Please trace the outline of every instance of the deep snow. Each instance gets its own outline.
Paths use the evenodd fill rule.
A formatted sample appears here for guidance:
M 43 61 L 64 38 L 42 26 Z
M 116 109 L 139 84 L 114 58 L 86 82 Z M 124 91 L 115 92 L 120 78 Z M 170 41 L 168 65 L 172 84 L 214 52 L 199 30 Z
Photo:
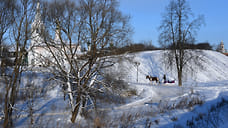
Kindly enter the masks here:
M 136 53 L 126 55 L 129 57 L 133 57 L 134 59 L 130 61 L 126 60 L 124 62 L 116 64 L 113 70 L 125 69 L 127 76 L 123 79 L 126 81 L 132 86 L 137 89 L 140 98 L 134 101 L 117 108 L 122 110 L 126 113 L 141 113 L 140 119 L 135 122 L 133 126 L 140 127 L 145 127 L 145 122 L 152 122 L 153 126 L 150 127 L 178 127 L 186 127 L 187 123 L 195 116 L 200 113 L 207 113 L 212 106 L 217 104 L 223 98 L 228 99 L 228 57 L 218 52 L 213 51 L 203 50 L 200 55 L 203 60 L 201 63 L 204 67 L 201 69 L 196 67 L 195 73 L 193 75 L 190 71 L 184 72 L 184 76 L 183 87 L 177 87 L 177 74 L 175 70 L 168 70 L 163 62 L 162 57 L 164 51 L 149 51 Z M 177 104 L 186 97 L 191 97 L 185 100 L 191 100 L 192 95 L 196 96 L 196 97 L 205 102 L 201 105 L 197 105 L 196 107 L 184 108 L 183 109 L 161 110 L 159 109 L 165 109 L 170 106 Z M 158 77 L 162 83 L 163 74 L 166 74 L 168 80 L 176 80 L 175 84 L 157 84 L 146 79 L 146 75 L 149 75 Z M 222 127 L 228 127 L 226 124 L 226 118 L 222 118 L 223 114 L 218 117 L 222 119 L 217 123 Z M 137 80 L 137 67 L 134 62 L 139 62 L 140 64 L 138 67 L 138 83 Z M 227 114 L 228 109 L 227 107 L 223 107 L 220 111 L 225 111 Z M 211 127 L 211 124 L 207 124 L 209 125 L 201 124 L 206 127 Z M 151 112 L 155 114 L 149 115 L 145 113 L 151 113 Z M 175 117 L 175 121 L 171 120 Z
M 125 81 L 133 88 L 137 90 L 137 95 L 130 98 L 127 103 L 119 106 L 105 106 L 106 110 L 110 118 L 108 119 L 103 119 L 111 127 L 122 127 L 126 126 L 131 127 L 143 128 L 147 126 L 167 128 L 172 127 L 186 127 L 193 120 L 194 123 L 198 123 L 198 127 L 213 127 L 213 124 L 207 124 L 202 120 L 200 120 L 201 124 L 194 120 L 199 114 L 205 115 L 203 119 L 207 119 L 208 112 L 212 106 L 216 106 L 223 98 L 228 100 L 228 57 L 218 52 L 204 50 L 201 54 L 205 61 L 201 62 L 204 67 L 202 71 L 198 69 L 194 75 L 186 71 L 184 77 L 183 87 L 177 87 L 177 81 L 176 71 L 167 70 L 165 65 L 162 60 L 163 51 L 149 51 L 127 54 L 122 56 L 132 59 L 122 59 L 111 68 L 110 67 L 109 72 L 115 72 L 124 74 L 122 78 Z M 63 95 L 60 87 L 53 86 L 58 84 L 53 83 L 53 84 L 45 97 L 34 101 L 35 120 L 35 124 L 43 125 L 46 127 L 61 126 L 61 124 L 65 125 L 67 122 L 70 126 L 70 108 L 67 100 L 63 101 Z M 228 127 L 228 105 L 225 105 L 221 107 L 217 113 L 219 120 L 217 124 L 218 126 L 223 128 Z M 166 74 L 167 79 L 176 81 L 174 84 L 155 84 L 146 79 L 146 75 L 149 75 L 158 77 L 162 83 L 163 74 Z M 25 124 L 31 119 L 22 113 L 21 117 L 17 120 L 16 127 L 29 127 Z M 178 106 L 183 100 L 188 103 L 195 99 L 193 98 L 204 101 L 201 105 L 189 106 Z M 40 85 L 45 84 L 43 77 L 40 73 L 37 78 L 29 78 L 29 80 L 33 80 L 35 85 Z M 137 80 L 137 67 L 134 62 L 139 62 L 138 71 L 138 83 Z M 28 78 L 24 78 L 21 83 L 25 85 L 28 81 Z M 82 118 L 78 120 L 80 124 L 87 123 Z M 26 106 L 26 102 L 18 105 L 19 106 Z M 124 120 L 120 117 L 126 117 L 122 115 L 128 115 Z M 125 119 L 130 115 L 131 115 L 131 119 Z M 28 111 L 27 109 L 23 111 Z M 214 120 L 218 118 L 213 118 Z

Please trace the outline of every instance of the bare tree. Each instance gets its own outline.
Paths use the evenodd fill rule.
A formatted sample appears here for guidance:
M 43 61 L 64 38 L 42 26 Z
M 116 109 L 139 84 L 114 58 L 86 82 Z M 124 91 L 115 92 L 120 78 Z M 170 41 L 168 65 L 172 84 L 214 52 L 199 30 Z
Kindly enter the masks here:
M 100 75 L 102 71 L 101 69 L 111 65 L 112 63 L 105 54 L 105 50 L 111 44 L 116 46 L 119 45 L 128 39 L 128 33 L 131 31 L 128 23 L 129 17 L 123 15 L 118 9 L 118 2 L 115 0 L 79 0 L 77 6 L 74 1 L 67 0 L 65 1 L 51 2 L 48 6 L 44 6 L 43 14 L 45 14 L 47 28 L 44 32 L 44 44 L 46 44 L 35 47 L 43 50 L 43 52 L 36 56 L 40 60 L 37 65 L 47 66 L 54 75 L 54 79 L 59 82 L 63 89 L 65 94 L 67 94 L 72 110 L 72 116 L 71 121 L 74 122 L 79 114 L 86 110 L 89 106 L 87 105 L 93 106 L 95 101 L 95 93 L 102 92 L 105 85 L 98 79 L 101 79 Z M 81 47 L 85 48 L 87 52 L 80 52 Z
M 13 21 L 13 20 L 12 13 L 13 15 L 12 9 L 14 8 L 14 4 L 11 4 L 16 1 L 12 0 L 0 0 L 0 46 L 1 46 L 3 41 L 3 37 L 4 35 L 11 26 L 11 25 Z
M 3 127 L 7 128 L 13 126 L 13 113 L 17 99 L 17 94 L 19 87 L 19 81 L 21 72 L 23 71 L 22 68 L 23 63 L 26 52 L 26 46 L 30 37 L 30 32 L 31 16 L 33 12 L 32 0 L 20 0 L 18 1 L 13 1 L 10 6 L 15 7 L 13 8 L 12 9 L 12 14 L 13 20 L 12 25 L 12 29 L 10 29 L 9 36 L 12 41 L 11 43 L 15 51 L 14 61 L 14 65 L 11 67 L 9 72 L 5 78 L 6 79 L 5 86 L 4 108 L 4 120 Z
M 164 59 L 166 64 L 168 64 L 170 68 L 171 67 L 175 65 L 178 75 L 178 85 L 182 87 L 182 81 L 183 71 L 188 67 L 190 62 L 193 61 L 197 63 L 199 56 L 197 56 L 190 50 L 185 48 L 186 44 L 190 44 L 194 43 L 195 40 L 194 35 L 196 34 L 200 27 L 204 22 L 204 20 L 202 16 L 197 17 L 199 18 L 194 19 L 191 9 L 187 1 L 185 0 L 171 0 L 169 4 L 166 9 L 166 12 L 163 18 L 160 28 L 161 34 L 160 32 L 159 41 L 161 45 L 161 46 L 169 50 L 165 52 Z
M 13 0 L 7 0 L 9 1 L 4 0 L 0 0 L 0 61 L 2 69 L 1 67 L 0 72 L 1 75 L 4 74 L 4 69 L 6 68 L 4 68 L 7 63 L 9 63 L 9 61 L 8 56 L 7 58 L 9 52 L 8 51 L 9 48 L 8 48 L 6 43 L 4 43 L 5 39 L 7 39 L 8 38 L 4 38 L 4 36 L 11 27 L 13 21 L 13 17 L 12 16 L 13 12 L 14 4 L 11 4 L 15 1 Z

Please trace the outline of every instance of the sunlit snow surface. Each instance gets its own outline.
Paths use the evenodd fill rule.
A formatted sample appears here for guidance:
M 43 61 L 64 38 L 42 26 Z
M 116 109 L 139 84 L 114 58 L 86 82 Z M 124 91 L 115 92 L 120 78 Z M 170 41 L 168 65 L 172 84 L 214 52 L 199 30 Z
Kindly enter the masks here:
M 163 51 L 150 51 L 127 54 L 123 56 L 134 58 L 130 61 L 126 60 L 115 64 L 109 71 L 116 72 L 123 71 L 125 75 L 122 79 L 130 85 L 130 87 L 136 89 L 138 95 L 129 98 L 127 103 L 119 106 L 105 106 L 109 112 L 108 112 L 111 117 L 116 118 L 121 117 L 121 115 L 126 114 L 134 116 L 137 115 L 135 119 L 127 125 L 130 127 L 144 128 L 147 124 L 151 123 L 150 127 L 162 127 L 166 128 L 175 127 L 187 127 L 187 122 L 198 116 L 200 113 L 207 114 L 209 110 L 224 98 L 224 99 L 228 100 L 228 57 L 220 53 L 212 51 L 206 51 L 206 50 L 201 53 L 204 60 L 200 63 L 205 67 L 201 70 L 196 68 L 196 73 L 192 75 L 190 72 L 184 72 L 184 81 L 182 87 L 178 87 L 177 82 L 176 70 L 168 70 L 163 62 Z M 35 101 L 36 115 L 43 113 L 42 122 L 49 121 L 48 127 L 55 126 L 61 126 L 61 122 L 70 123 L 70 119 L 71 115 L 68 100 L 64 101 L 63 94 L 61 88 L 54 86 L 52 90 L 48 92 L 46 97 Z M 200 105 L 175 109 L 170 109 L 170 107 L 177 106 L 185 97 L 187 101 L 188 99 L 197 97 L 206 102 Z M 220 109 L 219 117 L 220 119 L 218 127 L 228 127 L 228 104 Z M 157 76 L 160 80 L 162 84 L 157 84 L 146 79 L 146 75 Z M 16 125 L 19 127 L 25 127 L 25 122 L 29 122 L 29 117 L 18 119 Z M 164 74 L 166 74 L 166 78 L 170 80 L 175 80 L 175 83 L 171 84 L 163 84 L 162 79 Z M 138 83 L 137 80 L 137 67 L 134 62 L 139 62 L 138 71 Z M 34 80 L 38 85 L 43 84 L 41 80 Z M 119 127 L 123 126 L 121 121 L 119 122 L 115 122 Z M 77 121 L 84 122 L 82 117 Z M 38 117 L 35 121 L 40 122 Z M 208 127 L 213 127 L 212 125 L 208 125 Z M 59 85 L 54 83 L 52 84 Z
M 199 115 L 199 113 L 207 113 L 213 105 L 216 106 L 218 102 L 220 102 L 222 98 L 228 99 L 228 57 L 220 53 L 212 51 L 208 51 L 204 50 L 201 54 L 203 68 L 201 69 L 196 67 L 196 73 L 192 75 L 190 71 L 184 72 L 184 80 L 182 88 L 177 86 L 177 74 L 175 70 L 168 70 L 163 62 L 163 51 L 153 51 L 141 52 L 133 54 L 126 55 L 130 57 L 134 57 L 133 62 L 126 61 L 120 64 L 116 64 L 114 70 L 118 70 L 122 66 L 128 71 L 126 76 L 124 79 L 132 86 L 137 89 L 140 98 L 138 98 L 134 101 L 116 108 L 117 111 L 121 110 L 125 113 L 130 113 L 134 116 L 134 113 L 140 113 L 142 118 L 136 121 L 136 123 L 132 126 L 141 127 L 145 127 L 146 120 L 152 122 L 151 127 L 186 127 L 187 123 L 187 120 L 191 120 L 195 116 Z M 164 112 L 160 112 L 163 107 L 160 105 L 171 106 L 176 104 L 183 98 L 192 94 L 196 95 L 206 102 L 201 105 L 199 105 L 189 108 L 177 109 L 171 110 Z M 175 80 L 175 84 L 157 84 L 146 79 L 146 75 L 149 75 L 158 77 L 162 83 L 163 75 L 166 74 L 167 79 L 171 80 Z M 224 118 L 224 114 L 227 117 L 228 106 L 221 108 L 222 113 L 219 118 L 223 119 L 218 123 L 220 127 L 227 127 L 227 118 Z M 137 67 L 134 62 L 139 62 L 140 64 L 138 67 L 138 83 L 137 80 Z M 178 120 L 172 121 L 171 119 L 175 117 Z M 204 127 L 211 127 L 210 123 L 209 125 Z M 115 110 L 113 114 L 115 114 Z M 157 123 L 155 122 L 160 121 Z

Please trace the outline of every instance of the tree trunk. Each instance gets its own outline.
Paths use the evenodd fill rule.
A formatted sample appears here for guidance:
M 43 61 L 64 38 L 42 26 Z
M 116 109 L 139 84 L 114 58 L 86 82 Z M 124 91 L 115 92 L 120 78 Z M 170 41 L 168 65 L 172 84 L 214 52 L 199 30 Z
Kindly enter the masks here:
M 85 110 L 86 104 L 86 98 L 83 98 L 82 101 L 82 108 L 81 112 L 83 116 L 87 115 L 85 114 L 86 112 L 86 108 Z
M 178 85 L 181 86 L 182 86 L 182 71 L 178 71 Z
M 78 116 L 80 105 L 81 107 L 81 98 L 80 93 L 79 93 L 76 100 L 76 105 L 73 112 L 72 111 L 72 115 L 71 122 L 74 123 L 77 116 Z
M 10 127 L 9 124 L 9 112 L 8 114 L 9 110 L 8 112 L 9 107 L 8 104 L 8 98 L 7 100 L 8 94 L 8 90 L 5 95 L 5 100 L 4 113 L 4 120 L 3 127 L 6 128 Z
M 73 100 L 72 90 L 70 80 L 70 75 L 68 74 L 70 74 L 68 71 L 67 76 L 67 91 L 69 96 L 70 104 L 73 112 L 74 107 Z

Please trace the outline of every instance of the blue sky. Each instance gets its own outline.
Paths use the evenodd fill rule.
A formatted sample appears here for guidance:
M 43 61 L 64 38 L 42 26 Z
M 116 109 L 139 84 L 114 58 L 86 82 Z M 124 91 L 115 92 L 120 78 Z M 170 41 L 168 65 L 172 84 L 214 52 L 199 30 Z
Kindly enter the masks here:
M 154 45 L 159 46 L 157 42 L 158 42 L 158 38 L 159 34 L 158 28 L 162 19 L 162 15 L 165 11 L 165 7 L 168 5 L 170 0 L 120 0 L 120 9 L 123 13 L 131 16 L 131 24 L 134 30 L 133 38 L 134 42 L 138 42 L 144 40 L 152 40 Z M 212 45 L 220 44 L 221 40 L 225 43 L 225 48 L 228 49 L 228 0 L 188 0 L 193 13 L 197 16 L 200 14 L 204 15 L 205 19 L 205 24 L 207 25 L 202 26 L 198 33 L 196 37 L 197 42 L 203 42 L 207 41 Z

